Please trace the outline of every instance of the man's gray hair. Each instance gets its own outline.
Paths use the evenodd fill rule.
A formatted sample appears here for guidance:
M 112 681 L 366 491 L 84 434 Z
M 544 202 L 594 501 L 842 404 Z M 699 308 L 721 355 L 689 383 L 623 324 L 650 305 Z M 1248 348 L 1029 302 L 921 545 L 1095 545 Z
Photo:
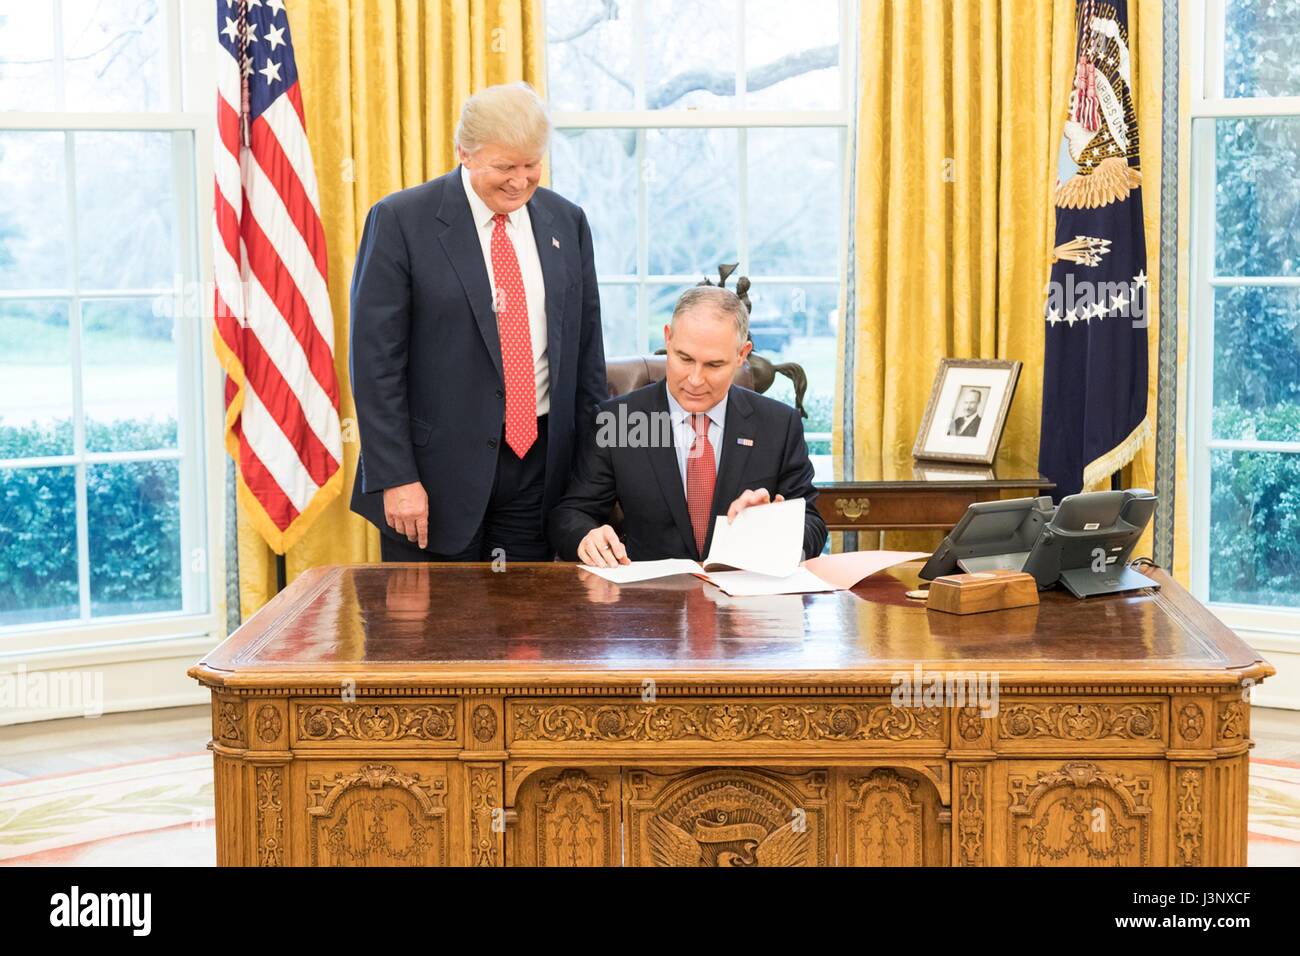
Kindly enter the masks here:
M 455 135 L 456 144 L 471 153 L 490 143 L 529 153 L 543 153 L 548 145 L 551 127 L 545 105 L 531 86 L 523 81 L 486 87 L 468 98 L 463 105 Z
M 669 324 L 674 328 L 678 317 L 688 311 L 706 306 L 714 310 L 722 317 L 729 318 L 734 321 L 737 331 L 739 347 L 743 345 L 748 338 L 749 322 L 749 314 L 743 302 L 731 291 L 715 286 L 695 286 L 683 293 L 677 301 Z

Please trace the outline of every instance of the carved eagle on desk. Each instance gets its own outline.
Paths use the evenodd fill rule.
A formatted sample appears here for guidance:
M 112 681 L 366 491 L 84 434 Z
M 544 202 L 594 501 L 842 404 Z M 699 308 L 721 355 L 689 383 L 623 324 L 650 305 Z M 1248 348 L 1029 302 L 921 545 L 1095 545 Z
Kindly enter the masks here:
M 797 829 L 795 819 L 769 832 L 761 823 L 748 820 L 730 821 L 727 811 L 715 810 L 709 815 L 697 818 L 690 832 L 659 816 L 652 817 L 647 826 L 651 855 L 656 866 L 688 867 L 739 867 L 743 866 L 790 867 L 811 865 L 811 842 L 806 824 Z

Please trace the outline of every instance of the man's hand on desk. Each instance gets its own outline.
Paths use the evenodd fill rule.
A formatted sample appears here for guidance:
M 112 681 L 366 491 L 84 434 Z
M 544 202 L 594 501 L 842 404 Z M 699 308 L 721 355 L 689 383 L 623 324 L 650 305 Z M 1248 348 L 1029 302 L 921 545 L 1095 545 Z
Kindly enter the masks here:
M 385 519 L 389 526 L 423 549 L 427 547 L 429 510 L 427 493 L 419 481 L 384 489 L 383 496 Z
M 730 506 L 727 513 L 728 524 L 733 522 L 740 513 L 749 507 L 763 504 L 774 503 L 767 490 L 761 488 L 756 490 L 745 490 Z M 780 502 L 786 500 L 779 493 L 773 501 Z
M 579 544 L 577 550 L 578 557 L 581 562 L 590 566 L 611 568 L 623 564 L 631 564 L 625 548 L 612 527 L 608 525 L 603 525 L 587 533 Z

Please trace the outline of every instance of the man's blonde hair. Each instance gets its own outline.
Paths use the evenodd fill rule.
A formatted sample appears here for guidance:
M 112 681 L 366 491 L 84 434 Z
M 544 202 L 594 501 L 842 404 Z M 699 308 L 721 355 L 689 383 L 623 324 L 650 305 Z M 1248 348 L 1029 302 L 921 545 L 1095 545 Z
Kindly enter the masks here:
M 471 154 L 489 143 L 529 153 L 545 151 L 549 141 L 551 126 L 545 105 L 530 85 L 523 81 L 486 87 L 468 98 L 463 105 L 455 135 L 456 144 Z

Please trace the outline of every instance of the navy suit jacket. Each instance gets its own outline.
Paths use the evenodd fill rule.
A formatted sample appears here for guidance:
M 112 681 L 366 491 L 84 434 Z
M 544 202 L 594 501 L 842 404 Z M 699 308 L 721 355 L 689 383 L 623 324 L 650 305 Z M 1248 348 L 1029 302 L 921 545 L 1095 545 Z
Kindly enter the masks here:
M 459 167 L 446 175 L 381 199 L 369 211 L 357 256 L 351 289 L 350 370 L 361 441 L 360 463 L 350 506 L 392 538 L 405 540 L 385 524 L 382 490 L 419 480 L 429 494 L 429 550 L 446 554 L 466 548 L 482 521 L 494 483 L 498 454 L 512 454 L 501 440 L 505 400 L 500 343 L 489 277 Z M 548 443 L 543 511 L 537 517 L 542 530 L 545 512 L 562 496 L 570 477 L 577 435 L 591 431 L 596 405 L 608 396 L 591 232 L 582 209 L 549 190 L 539 187 L 527 205 L 544 278 L 549 368 Z
M 673 439 L 634 446 L 599 443 L 595 429 L 585 435 L 570 488 L 549 516 L 548 529 L 551 542 L 563 560 L 577 560 L 577 545 L 590 530 L 607 523 L 616 500 L 624 514 L 620 534 L 631 560 L 679 558 L 703 559 L 696 546 Z M 815 507 L 814 471 L 807 452 L 801 418 L 795 408 L 734 385 L 730 388 L 711 515 L 723 515 L 743 490 L 765 488 L 771 496 L 806 499 L 804 557 L 820 555 L 827 537 L 826 525 Z M 626 421 L 634 422 L 633 413 L 644 413 L 652 423 L 669 414 L 666 383 L 662 381 L 604 402 L 599 408 L 620 420 L 619 405 L 626 405 Z M 711 519 L 704 551 L 707 555 L 715 522 Z M 659 431 L 651 425 L 643 433 Z

